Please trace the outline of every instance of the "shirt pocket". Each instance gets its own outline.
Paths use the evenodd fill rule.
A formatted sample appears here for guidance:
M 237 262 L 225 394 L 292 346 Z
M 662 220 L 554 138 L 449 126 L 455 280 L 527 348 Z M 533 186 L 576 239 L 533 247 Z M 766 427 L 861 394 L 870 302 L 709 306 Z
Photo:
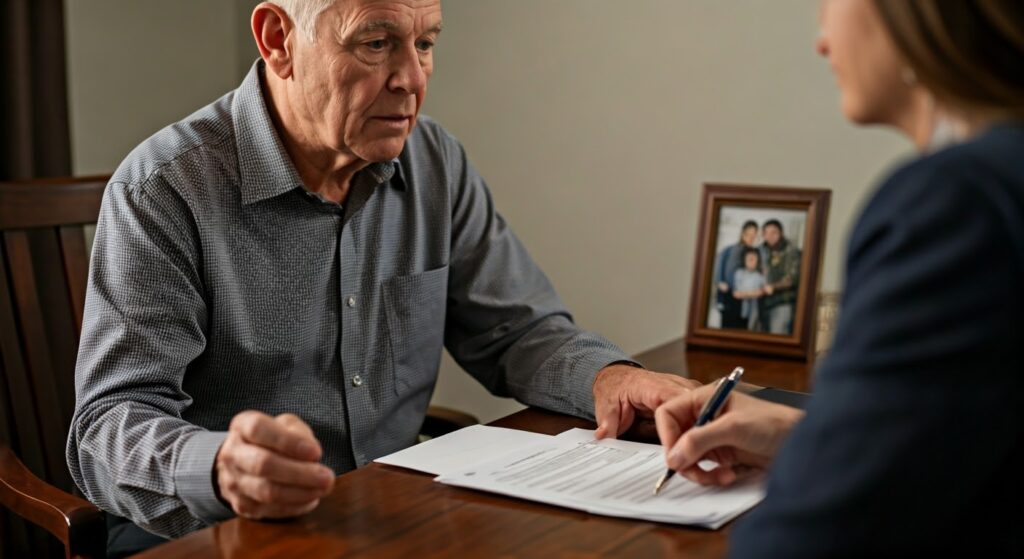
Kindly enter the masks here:
M 384 301 L 392 355 L 395 391 L 399 396 L 412 392 L 431 389 L 436 379 L 443 348 L 449 267 L 443 267 L 416 274 L 392 277 L 384 282 Z

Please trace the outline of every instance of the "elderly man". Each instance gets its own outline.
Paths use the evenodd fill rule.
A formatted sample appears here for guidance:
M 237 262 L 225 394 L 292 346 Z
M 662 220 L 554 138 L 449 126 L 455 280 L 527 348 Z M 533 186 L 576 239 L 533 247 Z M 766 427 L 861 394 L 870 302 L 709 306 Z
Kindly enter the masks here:
M 431 119 L 418 116 L 432 69 L 432 51 L 442 26 L 439 0 L 280 0 L 255 7 L 251 22 L 261 57 L 238 89 L 143 142 L 116 171 L 106 191 L 96 236 L 76 378 L 77 406 L 68 446 L 68 461 L 75 480 L 90 500 L 154 533 L 175 537 L 236 513 L 253 518 L 289 517 L 309 512 L 332 487 L 333 477 L 414 442 L 435 383 L 442 346 L 491 392 L 560 412 L 596 417 L 601 436 L 614 436 L 690 384 L 679 377 L 643 371 L 608 341 L 578 329 L 541 271 L 495 210 L 486 187 L 457 142 Z

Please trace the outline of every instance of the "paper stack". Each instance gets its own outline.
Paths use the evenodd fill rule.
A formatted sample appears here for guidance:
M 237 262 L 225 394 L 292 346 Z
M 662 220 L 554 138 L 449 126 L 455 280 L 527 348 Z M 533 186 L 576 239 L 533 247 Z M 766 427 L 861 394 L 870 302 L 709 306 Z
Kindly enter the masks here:
M 491 492 L 604 515 L 706 527 L 715 529 L 757 504 L 764 496 L 763 481 L 757 480 L 726 488 L 700 486 L 680 476 L 673 477 L 658 496 L 652 494 L 653 485 L 665 470 L 662 448 L 656 445 L 616 440 L 595 440 L 593 431 L 574 429 L 555 436 L 478 425 L 455 432 L 379 459 L 379 463 L 408 468 L 437 475 L 436 481 L 450 485 Z

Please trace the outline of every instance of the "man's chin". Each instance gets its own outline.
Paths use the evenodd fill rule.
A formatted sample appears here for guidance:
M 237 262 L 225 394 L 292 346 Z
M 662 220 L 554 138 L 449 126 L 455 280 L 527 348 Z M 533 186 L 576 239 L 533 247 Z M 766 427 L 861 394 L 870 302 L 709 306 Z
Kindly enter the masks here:
M 385 162 L 390 161 L 396 158 L 400 155 L 404 148 L 407 136 L 403 136 L 400 138 L 390 138 L 383 140 L 371 142 L 352 150 L 358 156 L 365 161 L 372 162 Z

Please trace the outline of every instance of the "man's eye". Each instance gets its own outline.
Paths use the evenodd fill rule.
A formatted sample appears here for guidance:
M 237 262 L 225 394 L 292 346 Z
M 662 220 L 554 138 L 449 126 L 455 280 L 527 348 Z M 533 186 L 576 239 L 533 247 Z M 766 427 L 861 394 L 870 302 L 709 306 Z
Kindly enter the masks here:
M 376 40 L 365 43 L 366 46 L 372 50 L 383 50 L 386 46 L 386 40 Z
M 423 52 L 429 51 L 433 48 L 434 44 L 432 41 L 422 40 L 417 43 L 417 48 Z

